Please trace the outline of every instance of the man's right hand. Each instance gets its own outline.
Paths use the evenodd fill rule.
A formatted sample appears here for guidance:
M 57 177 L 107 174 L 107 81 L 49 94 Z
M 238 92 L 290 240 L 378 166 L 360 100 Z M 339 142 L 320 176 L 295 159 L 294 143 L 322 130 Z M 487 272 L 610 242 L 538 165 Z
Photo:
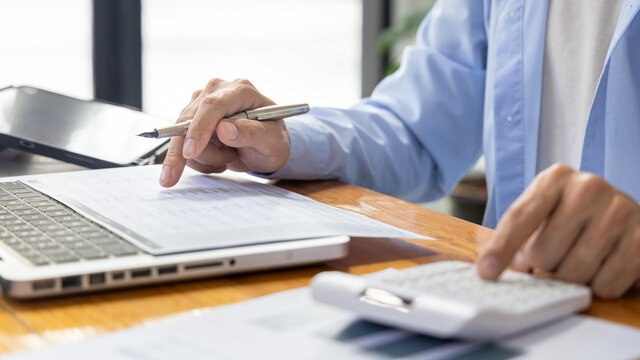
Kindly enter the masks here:
M 263 95 L 247 80 L 237 80 L 229 82 L 219 79 L 211 79 L 205 88 L 194 92 L 190 103 L 181 113 L 176 123 L 192 120 L 186 136 L 172 137 L 160 178 L 160 184 L 165 187 L 171 187 L 178 182 L 186 165 L 202 173 L 218 173 L 227 170 L 269 173 L 279 170 L 288 160 L 290 148 L 289 136 L 283 120 L 261 121 L 242 119 L 224 119 L 241 111 L 272 105 L 276 105 L 273 101 Z

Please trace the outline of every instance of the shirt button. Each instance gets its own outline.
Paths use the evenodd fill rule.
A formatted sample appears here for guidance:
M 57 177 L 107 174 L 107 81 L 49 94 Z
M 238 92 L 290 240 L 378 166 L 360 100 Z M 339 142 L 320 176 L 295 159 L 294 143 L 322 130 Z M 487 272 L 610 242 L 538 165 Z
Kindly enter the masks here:
M 510 14 L 511 17 L 515 18 L 517 15 L 518 14 L 514 11 L 511 11 Z
M 513 120 L 512 116 L 508 115 L 507 117 L 507 121 L 510 122 Z

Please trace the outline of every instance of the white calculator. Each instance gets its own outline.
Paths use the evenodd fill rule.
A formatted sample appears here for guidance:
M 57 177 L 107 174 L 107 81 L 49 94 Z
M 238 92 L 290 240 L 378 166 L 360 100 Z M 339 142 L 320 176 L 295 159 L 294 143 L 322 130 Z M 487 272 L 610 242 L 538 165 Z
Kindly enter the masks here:
M 366 319 L 395 327 L 439 337 L 490 340 L 514 333 L 571 313 L 587 308 L 592 300 L 589 287 L 534 276 L 509 270 L 505 271 L 498 281 L 486 281 L 479 278 L 474 264 L 455 261 L 442 261 L 401 270 L 389 269 L 375 275 L 366 277 L 337 272 L 323 272 L 314 277 L 311 284 L 312 297 L 317 301 L 350 310 Z

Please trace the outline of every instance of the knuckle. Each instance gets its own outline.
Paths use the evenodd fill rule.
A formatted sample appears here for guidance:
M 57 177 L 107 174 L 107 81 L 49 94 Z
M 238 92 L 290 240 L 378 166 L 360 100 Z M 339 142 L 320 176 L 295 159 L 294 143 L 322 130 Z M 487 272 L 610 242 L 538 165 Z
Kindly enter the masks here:
M 549 253 L 549 246 L 543 241 L 536 241 L 525 249 L 525 256 L 533 266 L 542 270 L 548 272 L 552 271 L 555 265 L 550 258 Z
M 571 258 L 570 262 L 563 263 L 560 269 L 556 274 L 558 278 L 568 281 L 585 284 L 590 280 L 588 276 L 592 275 L 591 260 L 592 256 L 584 251 L 580 251 L 572 255 L 575 256 Z
M 248 80 L 243 78 L 238 78 L 240 79 L 235 79 L 232 83 L 236 84 L 237 85 L 245 86 L 253 88 L 255 88 L 253 84 Z
M 200 96 L 200 95 L 203 91 L 203 89 L 197 89 L 199 90 L 196 90 L 192 93 L 191 97 L 192 101 L 196 99 L 196 98 Z
M 202 98 L 202 103 L 208 105 L 221 106 L 224 102 L 223 98 L 220 96 L 212 94 L 209 94 Z
M 625 253 L 631 262 L 637 263 L 640 269 L 640 257 L 637 256 L 637 254 L 640 254 L 640 225 L 635 225 L 631 231 L 630 239 L 631 244 L 628 244 L 630 249 Z
M 576 171 L 566 164 L 559 163 L 555 163 L 540 173 L 540 177 L 544 178 L 546 180 L 555 182 L 568 175 Z
M 171 164 L 176 164 L 182 161 L 183 161 L 182 155 L 177 151 L 168 151 L 164 161 L 164 163 Z
M 592 290 L 595 295 L 600 298 L 605 299 L 610 299 L 612 295 L 611 294 L 611 290 L 609 286 L 601 285 L 597 284 L 592 286 Z
M 535 188 L 537 194 L 546 193 L 548 188 L 561 181 L 565 178 L 571 174 L 576 171 L 564 164 L 560 163 L 555 163 L 549 167 L 539 173 L 535 178 L 532 184 Z
M 636 210 L 634 206 L 629 202 L 627 198 L 617 193 L 611 200 L 610 206 L 611 208 L 611 215 L 610 222 L 615 223 L 622 223 L 627 221 L 634 214 Z
M 606 285 L 596 285 L 592 287 L 593 293 L 598 297 L 604 299 L 614 299 L 619 297 L 623 294 L 626 289 L 622 288 L 617 288 L 612 285 L 608 284 Z
M 508 208 L 508 210 L 506 214 L 511 221 L 516 224 L 521 221 L 526 217 L 527 213 L 527 207 L 526 202 L 520 201 L 515 202 L 512 206 Z
M 211 78 L 207 83 L 205 89 L 205 91 L 210 91 L 216 88 L 225 81 L 219 78 Z
M 586 173 L 580 173 L 575 179 L 572 185 L 575 199 L 577 201 L 584 204 L 588 204 L 596 200 L 598 196 L 607 191 L 609 187 L 607 182 L 601 178 L 595 175 Z
M 191 111 L 186 111 L 182 113 L 181 113 L 176 122 L 176 123 L 180 123 L 191 119 L 194 117 L 195 113 Z

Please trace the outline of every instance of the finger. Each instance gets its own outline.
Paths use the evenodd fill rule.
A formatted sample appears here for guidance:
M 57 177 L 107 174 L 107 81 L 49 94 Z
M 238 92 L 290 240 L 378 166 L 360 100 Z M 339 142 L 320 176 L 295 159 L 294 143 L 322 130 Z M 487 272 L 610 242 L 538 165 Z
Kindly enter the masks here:
M 271 121 L 259 121 L 243 119 L 224 119 L 217 128 L 218 137 L 223 144 L 234 148 L 251 147 L 264 154 L 269 155 L 275 152 L 279 146 L 282 139 L 281 134 L 282 130 L 280 122 L 283 120 Z
M 245 172 L 254 171 L 242 161 L 242 158 L 238 157 L 227 165 L 227 169 L 237 172 Z M 261 172 L 266 173 L 271 172 L 269 171 L 263 171 Z M 260 172 L 262 171 L 254 170 Z
M 193 102 L 200 96 L 203 91 L 203 89 L 198 89 L 193 92 L 191 98 L 191 102 Z
M 221 142 L 226 145 L 232 147 L 237 148 L 243 163 L 249 167 L 252 171 L 265 172 L 271 172 L 283 167 L 289 156 L 289 140 L 283 120 L 273 121 L 258 121 L 243 119 L 225 119 L 220 122 L 217 128 L 217 135 Z
M 186 164 L 186 161 L 182 155 L 182 152 L 184 137 L 180 136 L 171 139 L 168 151 L 164 161 L 159 181 L 162 186 L 166 187 L 170 187 L 176 184 L 180 178 Z
M 225 146 L 219 147 L 212 144 L 209 144 L 201 153 L 199 156 L 194 159 L 196 161 L 201 164 L 214 167 L 227 166 L 225 165 L 235 160 L 238 155 L 236 150 Z
M 193 92 L 191 98 L 191 102 L 181 111 L 176 123 L 184 122 L 185 121 L 192 120 L 195 115 L 197 108 L 198 108 L 199 98 L 203 91 L 202 89 Z
M 607 299 L 613 299 L 621 296 L 637 281 L 640 276 L 640 258 L 638 255 L 640 252 L 640 227 L 635 226 L 631 231 L 627 232 L 623 238 L 617 243 L 592 281 L 591 286 L 595 295 Z
M 226 166 L 225 165 L 219 166 L 211 166 L 204 164 L 202 164 L 194 160 L 187 160 L 187 165 L 191 168 L 202 173 L 220 173 L 225 171 L 226 170 Z
M 250 83 L 240 80 L 235 82 L 233 87 L 220 89 L 211 93 L 201 97 L 200 103 L 186 136 L 183 153 L 186 158 L 194 158 L 199 155 L 209 141 L 210 138 L 219 121 L 223 118 L 244 110 L 274 104 L 269 99 L 261 95 L 257 91 Z
M 491 240 L 482 251 L 478 260 L 478 274 L 485 279 L 496 279 L 510 262 L 516 252 L 532 234 L 545 220 L 556 206 L 561 198 L 566 180 L 575 171 L 565 165 L 554 165 L 537 176 L 532 183 L 504 214 Z
M 586 226 L 597 217 L 593 216 L 598 212 L 604 212 L 612 196 L 613 189 L 606 181 L 592 174 L 576 173 L 568 181 L 563 192 L 561 200 L 543 227 L 536 235 L 531 237 L 525 246 L 525 256 L 532 266 L 547 272 L 553 272 L 563 260 Z
M 585 284 L 589 283 L 593 278 L 600 267 L 604 259 L 611 251 L 614 245 L 619 239 L 635 211 L 635 209 L 624 196 L 614 196 L 604 211 L 594 216 L 595 220 L 588 225 L 570 250 L 556 271 L 556 277 L 563 280 Z
M 520 249 L 515 254 L 510 266 L 514 269 L 514 270 L 522 272 L 529 273 L 532 271 L 532 267 L 526 258 L 522 249 Z

